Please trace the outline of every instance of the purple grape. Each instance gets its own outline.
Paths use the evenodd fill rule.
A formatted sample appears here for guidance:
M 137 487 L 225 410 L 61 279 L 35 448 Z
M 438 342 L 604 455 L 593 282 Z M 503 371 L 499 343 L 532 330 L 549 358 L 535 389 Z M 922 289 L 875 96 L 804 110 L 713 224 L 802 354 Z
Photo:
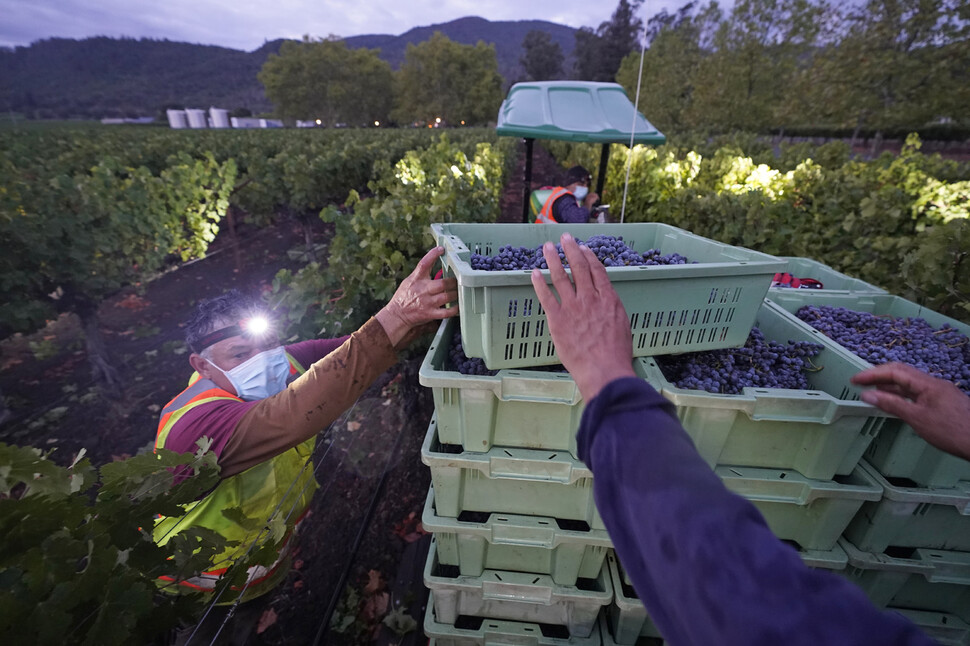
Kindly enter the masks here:
M 840 307 L 808 305 L 798 309 L 797 316 L 861 358 L 875 365 L 891 362 L 905 363 L 931 375 L 949 380 L 970 396 L 970 338 L 947 324 L 937 329 L 921 318 L 881 316 Z
M 651 249 L 641 254 L 624 243 L 622 237 L 599 235 L 593 235 L 585 241 L 577 240 L 579 244 L 584 244 L 591 249 L 605 266 L 630 266 L 686 264 L 690 262 L 685 256 L 675 253 L 665 255 L 658 249 Z M 534 268 L 547 269 L 541 246 L 532 248 L 507 245 L 500 248 L 496 254 L 491 256 L 473 253 L 470 258 L 471 268 L 476 270 L 497 271 L 529 270 Z M 564 265 L 568 267 L 568 262 L 560 244 L 556 244 L 557 253 Z
M 666 378 L 679 388 L 726 394 L 741 394 L 744 387 L 798 389 L 803 390 L 810 389 L 805 372 L 820 370 L 810 361 L 823 350 L 823 345 L 802 341 L 789 341 L 785 344 L 766 339 L 760 329 L 754 327 L 743 347 L 662 356 L 655 358 Z

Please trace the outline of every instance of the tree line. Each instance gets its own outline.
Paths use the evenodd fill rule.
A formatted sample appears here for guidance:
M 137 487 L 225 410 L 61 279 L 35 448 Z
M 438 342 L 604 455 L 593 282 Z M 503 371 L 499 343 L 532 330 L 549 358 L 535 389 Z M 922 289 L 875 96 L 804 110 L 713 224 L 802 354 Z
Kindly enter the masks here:
M 715 2 L 689 2 L 673 12 L 661 11 L 644 22 L 640 17 L 642 0 L 620 0 L 608 21 L 576 31 L 573 68 L 565 70 L 562 50 L 544 31 L 530 31 L 523 40 L 521 62 L 526 78 L 504 80 L 497 70 L 494 45 L 459 45 L 438 32 L 424 43 L 409 45 L 401 68 L 397 72 L 379 58 L 379 50 L 350 49 L 337 38 L 287 43 L 268 59 L 259 75 L 268 97 L 283 118 L 320 119 L 323 124 L 420 123 L 485 124 L 494 119 L 508 83 L 523 80 L 571 79 L 620 82 L 632 97 L 640 87 L 639 108 L 662 131 L 710 130 L 852 135 L 917 131 L 966 135 L 970 121 L 970 0 L 872 0 L 862 3 L 836 3 L 825 0 L 740 0 L 728 11 Z
M 844 136 L 878 133 L 900 134 L 910 131 L 967 134 L 970 123 L 970 6 L 969 0 L 870 0 L 860 3 L 836 3 L 825 0 L 739 0 L 728 13 L 715 2 L 690 2 L 671 14 L 663 10 L 648 21 L 639 101 L 640 109 L 662 131 L 683 131 L 695 129 L 793 133 L 840 133 Z M 641 66 L 639 53 L 625 57 L 615 78 L 634 96 Z
M 320 120 L 321 125 L 370 125 L 392 122 L 401 125 L 482 125 L 494 120 L 509 81 L 550 79 L 568 77 L 611 82 L 624 57 L 637 47 L 637 36 L 643 25 L 636 13 L 642 0 L 620 0 L 610 20 L 597 29 L 583 28 L 576 33 L 576 62 L 573 72 L 565 72 L 562 48 L 544 30 L 530 30 L 523 39 L 520 63 L 525 70 L 526 79 L 504 79 L 499 72 L 494 45 L 480 41 L 475 45 L 459 44 L 438 31 L 426 41 L 408 45 L 401 68 L 395 72 L 376 49 L 352 49 L 338 37 L 284 42 L 278 54 L 270 54 L 258 77 L 280 118 L 296 120 Z

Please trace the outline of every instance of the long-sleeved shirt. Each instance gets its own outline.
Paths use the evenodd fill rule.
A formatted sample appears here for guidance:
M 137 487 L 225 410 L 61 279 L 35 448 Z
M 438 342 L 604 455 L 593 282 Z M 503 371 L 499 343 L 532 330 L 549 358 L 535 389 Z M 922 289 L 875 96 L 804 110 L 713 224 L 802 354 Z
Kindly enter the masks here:
M 203 436 L 213 439 L 212 450 L 217 454 L 223 478 L 232 476 L 304 442 L 340 416 L 379 376 L 396 362 L 397 354 L 380 323 L 374 317 L 350 336 L 332 340 L 314 340 L 286 346 L 286 350 L 307 370 L 280 393 L 258 401 L 217 400 L 194 407 L 178 420 L 169 433 L 165 448 L 179 452 L 196 450 L 196 441 Z
M 577 204 L 575 196 L 571 193 L 567 193 L 556 200 L 553 204 L 552 210 L 553 216 L 558 223 L 586 223 L 590 221 L 590 210 Z
M 776 538 L 752 503 L 730 491 L 702 459 L 674 414 L 672 405 L 644 381 L 632 377 L 614 380 L 586 405 L 577 439 L 580 457 L 594 473 L 594 498 L 621 562 L 645 608 L 668 644 L 809 645 L 857 644 L 890 645 L 935 643 L 899 614 L 878 610 L 858 587 L 834 574 L 805 566 L 795 550 Z

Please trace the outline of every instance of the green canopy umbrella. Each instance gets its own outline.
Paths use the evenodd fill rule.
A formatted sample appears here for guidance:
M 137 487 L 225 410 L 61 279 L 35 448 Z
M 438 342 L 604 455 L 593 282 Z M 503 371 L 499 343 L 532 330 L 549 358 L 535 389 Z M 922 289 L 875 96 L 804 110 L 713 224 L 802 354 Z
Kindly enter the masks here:
M 529 197 L 531 182 L 533 143 L 535 139 L 550 139 L 603 144 L 596 189 L 597 193 L 602 192 L 611 143 L 661 145 L 667 140 L 644 116 L 637 111 L 620 84 L 578 81 L 518 82 L 511 87 L 499 110 L 496 131 L 498 135 L 522 137 L 526 143 L 525 188 L 523 208 L 523 222 L 529 222 Z

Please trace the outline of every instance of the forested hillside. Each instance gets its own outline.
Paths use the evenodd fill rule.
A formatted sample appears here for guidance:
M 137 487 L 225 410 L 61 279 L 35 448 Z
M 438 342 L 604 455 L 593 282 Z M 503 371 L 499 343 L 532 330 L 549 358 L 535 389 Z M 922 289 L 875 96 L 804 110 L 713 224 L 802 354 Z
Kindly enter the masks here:
M 258 114 L 272 109 L 256 76 L 269 54 L 278 52 L 283 39 L 274 40 L 251 52 L 214 46 L 159 40 L 97 37 L 81 40 L 53 38 L 10 50 L 0 49 L 0 111 L 21 113 L 36 118 L 89 118 L 135 116 L 156 116 L 167 106 L 207 108 L 214 105 L 232 110 L 244 108 Z M 564 67 L 571 70 L 575 29 L 545 21 L 492 22 L 479 18 L 463 18 L 451 22 L 413 29 L 401 35 L 365 35 L 346 38 L 349 48 L 381 48 L 380 56 L 396 69 L 403 60 L 407 45 L 425 41 L 437 30 L 455 42 L 472 45 L 481 40 L 495 45 L 499 71 L 508 84 L 521 78 L 522 40 L 530 30 L 544 30 L 560 47 L 566 59 Z

